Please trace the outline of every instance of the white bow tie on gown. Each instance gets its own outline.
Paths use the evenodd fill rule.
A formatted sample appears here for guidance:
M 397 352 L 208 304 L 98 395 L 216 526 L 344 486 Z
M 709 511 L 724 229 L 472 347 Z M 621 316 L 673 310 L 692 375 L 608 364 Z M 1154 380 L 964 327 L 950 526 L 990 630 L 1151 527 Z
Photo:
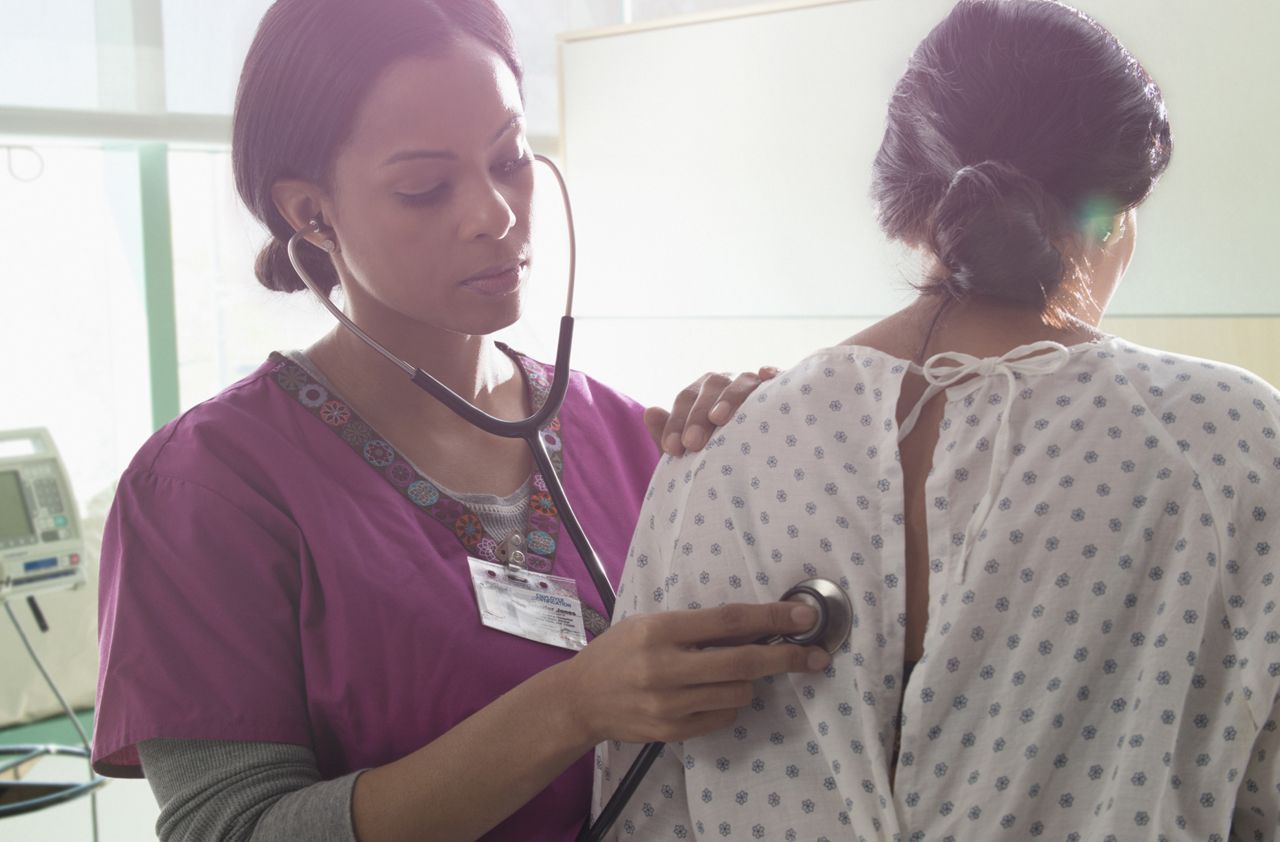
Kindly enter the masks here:
M 948 389 L 966 378 L 977 375 L 974 382 L 976 389 L 978 379 L 1003 374 L 1007 384 L 1004 406 L 998 417 L 998 431 L 995 439 L 992 466 L 985 493 L 974 510 L 965 531 L 960 564 L 956 566 L 955 581 L 962 584 L 973 545 L 995 502 L 995 495 L 1013 459 L 1008 437 L 1017 377 L 1048 374 L 1059 370 L 1068 360 L 1070 353 L 1066 346 L 1052 341 L 1041 341 L 1015 348 L 999 357 L 978 358 L 957 352 L 943 352 L 930 357 L 922 367 L 913 366 L 930 384 L 899 429 L 899 441 L 905 438 L 914 427 L 924 406 L 939 392 Z

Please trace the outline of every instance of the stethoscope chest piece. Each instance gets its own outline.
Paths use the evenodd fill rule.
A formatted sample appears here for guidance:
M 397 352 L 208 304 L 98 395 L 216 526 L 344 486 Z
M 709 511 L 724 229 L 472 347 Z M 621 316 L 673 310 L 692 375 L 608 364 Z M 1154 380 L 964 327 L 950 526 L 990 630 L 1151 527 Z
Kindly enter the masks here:
M 795 601 L 812 606 L 818 613 L 818 620 L 808 632 L 783 637 L 784 642 L 807 646 L 819 646 L 832 654 L 839 650 L 850 636 L 852 625 L 852 605 L 846 593 L 835 583 L 828 579 L 815 578 L 801 581 L 782 595 L 781 601 Z

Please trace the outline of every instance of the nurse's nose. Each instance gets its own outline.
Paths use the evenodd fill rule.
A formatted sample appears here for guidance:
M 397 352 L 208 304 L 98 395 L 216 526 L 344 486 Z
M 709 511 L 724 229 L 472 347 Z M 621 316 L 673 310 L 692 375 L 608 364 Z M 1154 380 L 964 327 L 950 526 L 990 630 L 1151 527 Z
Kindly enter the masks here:
M 465 241 L 480 238 L 503 239 L 516 223 L 517 218 L 507 198 L 492 183 L 486 182 L 476 186 L 465 205 L 464 216 L 460 225 L 460 235 Z

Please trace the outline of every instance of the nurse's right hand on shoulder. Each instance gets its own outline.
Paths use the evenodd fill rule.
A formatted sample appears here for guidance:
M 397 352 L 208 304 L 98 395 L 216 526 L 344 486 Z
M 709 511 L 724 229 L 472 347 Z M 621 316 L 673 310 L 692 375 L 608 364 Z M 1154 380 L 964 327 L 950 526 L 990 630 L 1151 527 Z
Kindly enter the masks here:
M 821 648 L 783 644 L 763 645 L 751 641 L 808 631 L 816 621 L 815 610 L 791 601 L 759 605 L 731 604 L 716 608 L 628 616 L 593 641 L 566 664 L 580 724 L 591 744 L 609 739 L 627 742 L 673 742 L 712 732 L 733 723 L 738 709 L 750 703 L 754 694 L 751 682 L 766 676 L 789 672 L 821 672 L 830 664 L 830 656 Z

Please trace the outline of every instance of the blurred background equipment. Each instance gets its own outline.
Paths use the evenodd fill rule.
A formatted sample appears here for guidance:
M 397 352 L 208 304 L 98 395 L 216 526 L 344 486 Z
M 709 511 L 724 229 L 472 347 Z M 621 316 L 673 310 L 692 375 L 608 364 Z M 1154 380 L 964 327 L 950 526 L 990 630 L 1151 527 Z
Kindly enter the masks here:
M 88 583 L 83 564 L 84 544 L 78 511 L 67 473 L 51 437 L 44 428 L 0 432 L 0 601 L 28 658 L 80 735 L 81 746 L 32 743 L 0 745 L 0 820 L 51 807 L 88 794 L 93 804 L 91 811 L 93 838 L 97 840 L 96 790 L 106 782 L 89 769 L 87 779 L 70 781 L 34 779 L 40 774 L 40 759 L 52 756 L 84 757 L 87 765 L 90 754 L 89 738 L 43 662 L 12 608 L 24 601 L 41 633 L 48 633 L 49 625 L 36 598 L 40 594 L 79 589 Z M 20 686 L 16 664 L 4 673 L 10 677 L 5 683 Z M 0 643 L 0 652 L 16 648 Z
M 87 582 L 83 567 L 84 546 L 79 517 L 68 478 L 51 437 L 45 429 L 0 432 L 0 600 L 9 601 L 39 593 L 82 587 Z

